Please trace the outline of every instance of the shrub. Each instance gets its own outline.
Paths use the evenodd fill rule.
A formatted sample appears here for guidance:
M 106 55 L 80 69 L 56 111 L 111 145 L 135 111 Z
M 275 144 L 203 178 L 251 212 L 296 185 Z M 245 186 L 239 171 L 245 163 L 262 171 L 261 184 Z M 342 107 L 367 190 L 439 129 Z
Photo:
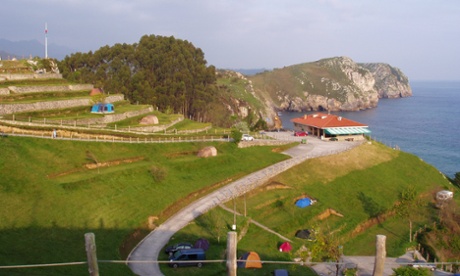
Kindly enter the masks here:
M 167 174 L 167 173 L 166 169 L 157 165 L 152 165 L 150 169 L 150 173 L 152 176 L 155 182 L 161 182 L 166 178 Z
M 231 135 L 231 137 L 236 144 L 240 142 L 242 137 L 242 133 L 238 130 L 232 130 Z
M 430 271 L 427 269 L 418 269 L 411 267 L 406 266 L 402 266 L 400 267 L 392 270 L 395 272 L 391 275 L 402 276 L 428 276 L 432 275 Z

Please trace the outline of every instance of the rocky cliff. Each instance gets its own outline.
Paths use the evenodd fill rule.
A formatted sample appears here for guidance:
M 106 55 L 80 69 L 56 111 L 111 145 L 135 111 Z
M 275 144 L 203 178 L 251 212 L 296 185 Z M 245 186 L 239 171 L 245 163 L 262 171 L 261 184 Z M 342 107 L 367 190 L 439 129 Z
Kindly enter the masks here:
M 374 87 L 377 91 L 379 95 L 379 98 L 393 98 L 408 97 L 412 96 L 412 91 L 409 85 L 409 81 L 406 75 L 399 69 L 383 63 L 361 63 L 360 66 L 370 71 L 375 80 L 375 85 Z
M 375 63 L 358 64 L 346 57 L 334 57 L 336 58 L 323 59 L 315 62 L 296 65 L 261 73 L 248 78 L 253 84 L 254 93 L 260 98 L 269 99 L 271 109 L 287 111 L 357 111 L 376 107 L 380 98 L 391 98 L 412 96 L 412 92 L 408 82 L 408 78 L 398 69 L 387 64 Z

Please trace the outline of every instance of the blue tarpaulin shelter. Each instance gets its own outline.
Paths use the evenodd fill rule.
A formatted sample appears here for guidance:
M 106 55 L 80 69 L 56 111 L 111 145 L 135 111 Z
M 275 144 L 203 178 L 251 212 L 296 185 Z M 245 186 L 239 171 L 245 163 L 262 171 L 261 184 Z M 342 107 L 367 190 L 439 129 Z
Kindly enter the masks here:
M 295 204 L 297 206 L 301 208 L 304 208 L 310 206 L 312 203 L 310 199 L 308 198 L 304 198 L 297 200 Z

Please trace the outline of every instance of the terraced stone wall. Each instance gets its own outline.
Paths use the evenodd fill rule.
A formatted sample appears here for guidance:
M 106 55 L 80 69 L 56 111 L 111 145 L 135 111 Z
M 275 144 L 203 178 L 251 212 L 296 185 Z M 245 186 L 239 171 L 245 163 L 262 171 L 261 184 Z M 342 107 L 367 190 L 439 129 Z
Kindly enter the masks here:
M 84 124 L 92 125 L 105 124 L 120 121 L 129 118 L 134 117 L 148 113 L 152 112 L 154 108 L 150 106 L 150 107 L 140 110 L 133 111 L 129 111 L 124 113 L 112 114 L 106 114 L 100 115 L 104 117 L 95 118 L 91 118 L 75 120 L 62 120 L 62 124 L 67 125 L 86 125 Z
M 80 106 L 90 106 L 92 103 L 90 98 L 85 98 L 83 99 L 73 99 L 53 101 L 42 102 L 28 103 L 4 104 L 0 104 L 0 115 L 12 114 L 31 111 L 48 110 L 58 109 L 62 109 Z M 116 102 L 124 100 L 124 95 L 120 94 L 115 95 L 109 95 L 106 99 L 107 102 Z
M 64 85 L 42 86 L 19 86 L 21 87 L 14 86 L 10 86 L 8 87 L 9 93 L 32 93 L 53 92 L 59 92 L 76 91 L 89 90 L 93 89 L 94 86 L 90 84 L 82 84 L 80 85 Z
M 10 80 L 21 80 L 40 79 L 62 79 L 62 74 L 54 73 L 36 74 L 38 73 L 24 74 L 14 74 L 2 73 L 4 74 L 0 74 L 0 81 Z

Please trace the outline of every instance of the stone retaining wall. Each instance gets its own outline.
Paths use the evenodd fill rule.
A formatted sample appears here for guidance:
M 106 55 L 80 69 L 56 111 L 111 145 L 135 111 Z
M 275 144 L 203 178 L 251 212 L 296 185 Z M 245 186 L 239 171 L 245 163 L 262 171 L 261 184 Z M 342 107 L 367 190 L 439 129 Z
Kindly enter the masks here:
M 7 88 L 0 88 L 0 95 L 9 95 L 10 94 L 10 90 Z
M 255 140 L 253 141 L 242 141 L 239 143 L 238 144 L 238 148 L 244 148 L 254 146 L 264 146 L 283 145 L 292 143 L 292 141 L 273 140 Z
M 151 105 L 150 107 L 142 109 L 143 110 L 129 111 L 124 113 L 114 114 L 104 114 L 103 117 L 95 118 L 91 118 L 75 120 L 62 120 L 62 124 L 67 125 L 87 125 L 106 124 L 123 120 L 129 118 L 152 112 L 153 112 L 153 108 Z
M 9 86 L 7 89 L 9 90 L 9 94 L 12 93 L 31 93 L 52 92 L 60 92 L 75 91 L 88 90 L 88 91 L 94 88 L 94 86 L 90 84 L 82 84 L 80 85 L 60 85 L 38 86 Z
M 32 111 L 47 110 L 58 109 L 62 109 L 81 106 L 88 106 L 92 104 L 91 99 L 89 98 L 84 98 L 82 99 L 72 99 L 56 101 L 39 102 L 31 103 L 4 104 L 0 104 L 0 115 L 12 114 L 17 113 Z M 116 95 L 111 95 L 106 98 L 106 102 L 115 102 L 124 100 L 124 96 L 120 94 Z
M 0 74 L 0 81 L 11 80 L 21 80 L 40 79 L 62 79 L 62 74 L 53 73 L 49 73 L 41 74 L 33 73 L 31 74 Z

